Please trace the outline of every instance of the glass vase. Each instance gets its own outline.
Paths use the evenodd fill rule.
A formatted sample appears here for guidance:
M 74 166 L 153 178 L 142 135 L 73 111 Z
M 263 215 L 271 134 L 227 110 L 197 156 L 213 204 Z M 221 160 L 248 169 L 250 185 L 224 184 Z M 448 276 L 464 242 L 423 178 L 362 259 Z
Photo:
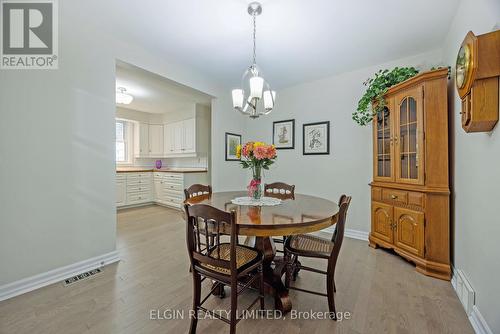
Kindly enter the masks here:
M 262 196 L 262 167 L 260 166 L 254 166 L 252 169 L 252 179 L 249 186 L 248 187 L 249 192 L 249 196 L 256 200 L 259 200 Z

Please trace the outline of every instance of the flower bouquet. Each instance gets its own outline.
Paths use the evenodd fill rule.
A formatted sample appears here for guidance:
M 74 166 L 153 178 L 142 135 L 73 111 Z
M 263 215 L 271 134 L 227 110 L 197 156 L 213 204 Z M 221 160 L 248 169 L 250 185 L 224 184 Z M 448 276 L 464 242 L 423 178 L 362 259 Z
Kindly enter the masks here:
M 249 197 L 256 199 L 260 199 L 262 195 L 262 169 L 268 170 L 270 165 L 272 165 L 277 156 L 275 145 L 269 145 L 263 142 L 248 142 L 244 146 L 238 145 L 236 154 L 238 158 L 242 158 L 241 164 L 244 169 L 251 168 L 253 177 L 247 188 L 248 189 Z

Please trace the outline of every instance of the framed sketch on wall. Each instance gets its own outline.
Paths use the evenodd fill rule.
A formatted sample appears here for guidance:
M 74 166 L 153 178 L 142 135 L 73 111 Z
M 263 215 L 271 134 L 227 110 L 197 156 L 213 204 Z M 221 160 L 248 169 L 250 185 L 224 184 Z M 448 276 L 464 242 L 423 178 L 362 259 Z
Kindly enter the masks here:
M 319 122 L 315 123 L 303 124 L 303 155 L 328 155 L 330 150 L 330 124 L 329 120 L 324 122 Z
M 295 120 L 294 119 L 290 120 L 286 120 L 273 122 L 273 143 L 277 149 L 294 149 L 295 139 Z
M 237 146 L 242 144 L 241 143 L 241 135 L 230 133 L 225 133 L 225 160 L 228 161 L 240 161 L 240 158 L 237 157 Z

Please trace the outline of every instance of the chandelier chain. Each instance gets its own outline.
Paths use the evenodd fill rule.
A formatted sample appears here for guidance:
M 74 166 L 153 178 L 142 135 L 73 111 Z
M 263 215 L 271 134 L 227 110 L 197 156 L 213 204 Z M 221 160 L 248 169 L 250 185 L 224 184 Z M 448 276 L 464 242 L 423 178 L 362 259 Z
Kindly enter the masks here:
M 257 64 L 256 63 L 256 15 L 255 13 L 251 16 L 253 16 L 253 65 Z

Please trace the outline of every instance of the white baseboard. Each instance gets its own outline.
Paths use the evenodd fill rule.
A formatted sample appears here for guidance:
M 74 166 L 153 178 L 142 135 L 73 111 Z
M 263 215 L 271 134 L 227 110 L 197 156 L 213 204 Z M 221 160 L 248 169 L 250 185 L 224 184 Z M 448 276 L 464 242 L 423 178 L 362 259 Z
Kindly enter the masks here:
M 364 231 L 349 229 L 345 229 L 344 236 L 353 239 L 368 241 L 368 239 L 369 233 Z M 334 225 L 323 230 L 318 232 L 319 235 L 323 235 L 327 234 L 330 236 L 327 238 L 331 238 L 331 236 L 335 228 Z
M 472 311 L 471 316 L 469 316 L 469 320 L 476 334 L 493 334 L 492 330 L 489 327 L 486 321 L 479 311 L 479 310 L 475 304 Z
M 0 301 L 1 301 L 29 292 L 42 287 L 61 281 L 69 277 L 116 262 L 120 260 L 118 251 L 115 251 L 85 260 L 72 264 L 30 277 L 0 286 Z
M 468 318 L 476 334 L 493 334 L 492 330 L 489 327 L 486 321 L 480 312 L 476 305 L 472 305 L 472 310 Z M 459 273 L 452 264 L 452 276 L 451 283 L 454 290 L 458 293 L 457 278 Z

